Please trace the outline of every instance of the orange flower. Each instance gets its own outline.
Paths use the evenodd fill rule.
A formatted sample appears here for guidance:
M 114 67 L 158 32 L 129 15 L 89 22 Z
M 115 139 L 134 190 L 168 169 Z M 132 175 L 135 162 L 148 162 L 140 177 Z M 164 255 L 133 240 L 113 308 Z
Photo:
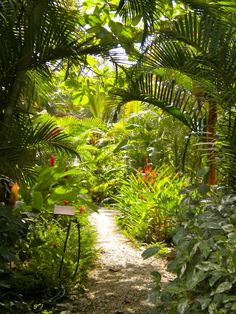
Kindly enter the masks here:
M 145 159 L 145 164 L 142 169 L 142 174 L 143 180 L 148 182 L 149 183 L 154 183 L 156 176 L 157 175 L 155 170 L 153 169 L 153 165 L 148 160 L 148 158 Z
M 79 210 L 80 214 L 82 214 L 85 210 L 85 208 L 84 207 L 80 207 Z
M 19 192 L 19 188 L 20 188 L 17 182 L 16 182 L 12 184 L 10 188 L 10 194 L 8 202 L 9 204 L 10 205 L 14 207 L 18 198 Z

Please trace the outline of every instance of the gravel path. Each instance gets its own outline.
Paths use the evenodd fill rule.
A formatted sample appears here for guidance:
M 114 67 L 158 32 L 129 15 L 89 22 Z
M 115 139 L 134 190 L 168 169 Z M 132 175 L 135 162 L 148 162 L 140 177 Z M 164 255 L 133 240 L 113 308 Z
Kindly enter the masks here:
M 98 213 L 91 214 L 91 221 L 98 233 L 98 246 L 101 252 L 97 268 L 91 274 L 86 285 L 86 292 L 84 296 L 78 299 L 73 301 L 72 307 L 70 313 L 97 314 L 126 314 L 130 313 L 143 314 L 152 313 L 153 306 L 148 300 L 148 294 L 150 287 L 150 272 L 156 270 L 161 271 L 163 282 L 167 282 L 173 278 L 170 274 L 165 271 L 165 262 L 161 260 L 151 259 L 144 261 L 141 256 L 142 250 L 134 248 L 127 238 L 119 232 L 115 224 L 115 219 L 116 211 L 105 209 L 100 209 Z

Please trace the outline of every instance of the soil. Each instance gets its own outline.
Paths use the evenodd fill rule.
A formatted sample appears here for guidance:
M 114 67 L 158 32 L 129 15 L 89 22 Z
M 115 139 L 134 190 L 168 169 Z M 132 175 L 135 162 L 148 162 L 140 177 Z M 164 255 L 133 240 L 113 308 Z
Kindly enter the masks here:
M 141 255 L 144 248 L 136 248 L 118 229 L 115 222 L 116 211 L 108 209 L 100 209 L 98 213 L 92 213 L 90 220 L 98 234 L 98 241 L 97 246 L 100 251 L 100 255 L 96 269 L 92 271 L 87 281 L 83 297 L 74 297 L 74 300 L 70 304 L 66 311 L 62 311 L 61 314 L 65 314 L 72 313 L 77 314 L 81 313 L 86 314 L 126 314 L 130 313 L 143 314 L 153 313 L 154 305 L 150 302 L 151 274 L 152 270 L 160 272 L 162 276 L 162 282 L 165 283 L 173 279 L 173 275 L 166 271 L 166 262 L 162 259 L 151 258 L 144 261 Z

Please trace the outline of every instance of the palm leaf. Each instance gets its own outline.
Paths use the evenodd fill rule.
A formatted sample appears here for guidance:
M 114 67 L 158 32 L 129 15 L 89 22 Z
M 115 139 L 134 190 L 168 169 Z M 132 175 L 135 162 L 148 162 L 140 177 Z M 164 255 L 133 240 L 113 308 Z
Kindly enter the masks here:
M 146 66 L 153 71 L 153 69 L 163 67 L 177 70 L 189 76 L 192 80 L 197 81 L 205 92 L 205 98 L 209 97 L 217 102 L 225 103 L 226 102 L 231 103 L 236 100 L 235 87 L 235 47 L 230 48 L 228 51 L 228 56 L 225 56 L 224 64 L 223 61 L 220 66 L 217 66 L 218 62 L 220 63 L 222 59 L 217 60 L 217 56 L 211 56 L 207 54 L 199 54 L 194 48 L 181 42 L 158 38 L 147 50 L 142 60 L 142 66 Z
M 167 31 L 164 33 L 171 37 L 187 44 L 195 48 L 197 52 L 199 61 L 199 56 L 201 56 L 203 65 L 205 57 L 208 65 L 211 64 L 212 68 L 223 76 L 225 81 L 230 80 L 235 81 L 235 75 L 236 62 L 235 57 L 236 52 L 235 35 L 235 31 L 232 26 L 216 17 L 208 15 L 201 15 L 200 18 L 196 12 L 189 12 L 189 13 L 178 18 L 174 23 L 173 31 Z
M 39 163 L 38 157 L 46 147 L 59 153 L 65 153 L 79 156 L 72 147 L 72 145 L 69 140 L 69 136 L 63 133 L 62 129 L 56 126 L 53 121 L 48 121 L 44 123 L 38 123 L 34 126 L 31 120 L 24 115 L 18 115 L 12 117 L 7 125 L 0 123 L 0 173 L 21 181 L 28 181 L 34 179 L 36 174 L 34 170 L 35 164 Z
M 235 24 L 235 20 L 233 18 L 235 15 L 236 4 L 234 0 L 213 0 L 209 2 L 210 1 L 196 0 L 182 0 L 182 2 L 189 5 L 191 9 L 199 13 L 209 14 L 213 14 L 218 17 L 220 15 L 225 18 L 229 21 L 230 16 L 232 19 L 231 21 Z
M 134 21 L 141 18 L 142 16 L 144 26 L 143 39 L 143 44 L 146 38 L 147 38 L 148 34 L 154 30 L 154 24 L 163 13 L 164 11 L 164 7 L 162 2 L 161 1 L 151 0 L 120 0 L 117 12 L 123 17 L 125 21 L 130 20 Z
M 27 89 L 26 82 L 31 77 L 27 72 L 32 70 L 47 73 L 52 73 L 53 63 L 59 60 L 70 59 L 70 65 L 75 64 L 77 65 L 86 62 L 86 55 L 91 54 L 106 53 L 113 44 L 103 41 L 103 48 L 94 34 L 89 35 L 80 30 L 79 24 L 80 18 L 80 14 L 78 10 L 73 10 L 67 7 L 64 1 L 44 0 L 24 1 L 10 0 L 0 1 L 2 8 L 0 19 L 0 82 L 3 87 L 0 93 L 3 106 L 2 115 L 10 117 L 18 105 L 22 105 L 22 94 Z
M 231 103 L 236 101 L 235 85 L 236 75 L 236 52 L 235 29 L 230 25 L 216 17 L 208 15 L 199 15 L 195 12 L 189 12 L 175 20 L 171 28 L 163 29 L 149 47 L 148 46 L 141 61 L 142 66 L 146 66 L 152 69 L 162 67 L 178 70 L 187 75 L 200 84 L 210 97 L 215 99 L 216 102 L 227 103 Z
M 117 89 L 115 93 L 121 97 L 122 103 L 124 103 L 135 100 L 141 101 L 158 107 L 175 117 L 187 126 L 194 131 L 198 131 L 202 130 L 205 123 L 205 111 L 201 104 L 190 92 L 179 86 L 175 82 L 175 80 L 163 80 L 162 77 L 152 73 L 140 74 L 142 75 L 131 81 L 130 88 L 127 90 Z

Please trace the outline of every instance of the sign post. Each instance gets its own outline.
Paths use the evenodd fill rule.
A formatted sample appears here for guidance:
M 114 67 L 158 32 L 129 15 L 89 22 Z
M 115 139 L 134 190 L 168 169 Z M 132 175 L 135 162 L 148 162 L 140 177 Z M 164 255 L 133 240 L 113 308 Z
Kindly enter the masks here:
M 58 274 L 58 278 L 62 277 L 61 276 L 61 273 L 64 260 L 66 249 L 67 244 L 69 236 L 71 225 L 71 217 L 75 215 L 75 208 L 72 206 L 67 206 L 55 205 L 54 208 L 54 214 L 57 215 L 63 215 L 68 216 L 70 217 L 68 226 L 67 231 L 66 237 L 63 250 L 63 254 L 62 257 Z

